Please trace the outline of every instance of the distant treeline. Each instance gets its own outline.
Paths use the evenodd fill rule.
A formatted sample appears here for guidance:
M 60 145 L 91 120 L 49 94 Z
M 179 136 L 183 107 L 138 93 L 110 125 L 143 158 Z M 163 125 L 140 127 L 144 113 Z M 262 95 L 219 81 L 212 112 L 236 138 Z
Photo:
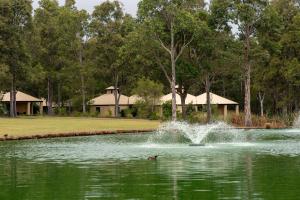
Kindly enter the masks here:
M 33 10 L 31 0 L 0 0 L 0 91 L 12 91 L 10 116 L 16 116 L 14 91 L 20 90 L 35 96 L 48 98 L 48 113 L 53 114 L 51 103 L 55 102 L 59 105 L 72 99 L 74 109 L 81 112 L 87 112 L 86 106 L 89 99 L 99 94 L 108 86 L 112 85 L 119 88 L 122 93 L 130 95 L 136 86 L 137 79 L 146 78 L 163 84 L 165 92 L 175 91 L 175 85 L 179 85 L 179 93 L 183 100 L 187 93 L 195 94 L 210 91 L 239 102 L 245 113 L 245 125 L 251 125 L 251 113 L 274 115 L 288 114 L 298 112 L 300 96 L 300 6 L 298 0 L 211 0 L 208 5 L 201 0 L 140 0 L 137 17 L 124 13 L 121 2 L 115 1 L 106 1 L 96 6 L 92 13 L 76 8 L 74 0 L 66 0 L 64 5 L 60 6 L 56 0 L 40 0 L 38 9 Z M 176 118 L 176 111 L 172 116 Z

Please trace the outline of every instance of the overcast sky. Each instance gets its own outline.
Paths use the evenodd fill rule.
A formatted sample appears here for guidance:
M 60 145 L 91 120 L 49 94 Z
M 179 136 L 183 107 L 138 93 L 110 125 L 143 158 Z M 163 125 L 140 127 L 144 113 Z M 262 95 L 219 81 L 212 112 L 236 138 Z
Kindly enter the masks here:
M 100 3 L 106 1 L 104 0 L 76 0 L 77 4 L 77 7 L 80 9 L 84 9 L 91 13 L 93 10 L 94 6 L 100 4 Z M 120 0 L 120 2 L 122 2 L 124 6 L 125 12 L 129 13 L 133 15 L 136 15 L 137 9 L 137 5 L 139 1 L 140 0 Z M 38 7 L 38 1 L 40 0 L 33 0 L 33 5 L 34 9 Z M 64 0 L 58 0 L 61 5 L 66 1 Z

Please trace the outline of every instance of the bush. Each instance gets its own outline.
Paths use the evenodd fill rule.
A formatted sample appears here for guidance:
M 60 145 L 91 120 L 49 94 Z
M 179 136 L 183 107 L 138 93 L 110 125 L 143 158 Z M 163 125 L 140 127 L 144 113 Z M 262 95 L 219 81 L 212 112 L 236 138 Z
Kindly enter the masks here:
M 129 108 L 121 110 L 121 117 L 132 118 L 133 118 L 132 109 Z
M 99 112 L 90 112 L 89 115 L 91 117 L 96 117 L 94 118 L 99 117 Z
M 155 112 L 154 112 L 150 114 L 149 119 L 152 120 L 159 120 L 160 118 L 159 114 Z
M 61 116 L 67 116 L 68 113 L 67 112 L 66 108 L 62 107 L 63 108 L 55 108 L 54 111 L 55 114 Z
M 134 109 L 135 108 L 137 112 L 137 116 L 140 118 L 148 118 L 149 116 L 149 105 L 144 101 L 139 101 L 134 105 Z
M 271 128 L 284 128 L 288 126 L 289 126 L 289 122 L 285 121 L 285 117 L 281 116 L 274 116 L 270 117 L 266 116 L 263 117 L 255 115 L 252 115 L 252 123 L 253 127 L 260 127 L 265 128 L 266 124 L 269 124 Z M 241 115 L 232 115 L 231 120 L 231 122 L 233 125 L 243 127 L 244 125 L 244 121 L 245 117 L 243 113 L 239 114 Z
M 172 105 L 171 101 L 167 101 L 169 102 L 164 102 L 166 103 L 162 104 L 163 114 L 163 118 L 167 120 L 171 118 L 172 116 Z
M 6 108 L 3 104 L 0 103 L 0 116 L 3 116 L 8 114 L 8 112 Z
M 87 112 L 85 113 L 82 112 L 81 115 L 81 117 L 90 117 L 90 113 Z
M 193 104 L 188 104 L 186 107 L 186 115 L 188 116 L 195 112 L 195 109 Z
M 194 112 L 189 115 L 188 116 L 188 121 L 191 123 L 206 123 L 207 119 L 206 117 L 206 113 L 204 112 Z
M 148 103 L 142 100 L 143 101 L 139 101 L 130 109 L 131 113 L 131 117 L 136 116 L 139 118 L 142 118 L 147 119 L 156 120 L 160 118 L 159 114 L 156 111 L 158 110 L 155 108 L 153 108 L 153 106 L 148 104 Z
M 80 117 L 81 115 L 81 113 L 77 111 L 74 111 L 72 114 L 72 116 L 76 117 Z

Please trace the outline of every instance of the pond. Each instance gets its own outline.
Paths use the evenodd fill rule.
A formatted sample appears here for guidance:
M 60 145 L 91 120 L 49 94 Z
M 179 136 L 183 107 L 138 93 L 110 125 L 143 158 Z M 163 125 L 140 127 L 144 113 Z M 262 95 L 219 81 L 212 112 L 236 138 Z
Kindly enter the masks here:
M 85 137 L 7 142 L 0 143 L 0 199 L 11 200 L 26 199 L 30 200 L 53 199 L 67 200 L 72 199 L 224 199 L 299 199 L 300 193 L 300 129 L 278 130 L 230 130 L 226 129 L 221 130 L 215 129 L 205 136 L 205 147 L 190 147 L 191 139 L 184 134 L 179 132 L 166 131 L 162 133 L 113 135 Z M 148 156 L 159 155 L 157 161 L 148 161 Z M 173 138 L 169 140 L 165 138 Z

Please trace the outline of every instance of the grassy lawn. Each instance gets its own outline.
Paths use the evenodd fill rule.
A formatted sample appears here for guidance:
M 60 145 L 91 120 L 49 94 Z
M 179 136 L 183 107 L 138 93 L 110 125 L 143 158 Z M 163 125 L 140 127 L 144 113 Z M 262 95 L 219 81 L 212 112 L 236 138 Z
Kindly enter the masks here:
M 109 119 L 87 118 L 58 117 L 23 117 L 15 119 L 4 118 L 0 118 L 0 137 L 2 137 L 6 134 L 13 136 L 31 136 L 35 134 L 47 134 L 64 133 L 85 132 L 113 130 L 133 130 L 156 129 L 159 125 L 159 121 L 140 120 L 134 119 Z

